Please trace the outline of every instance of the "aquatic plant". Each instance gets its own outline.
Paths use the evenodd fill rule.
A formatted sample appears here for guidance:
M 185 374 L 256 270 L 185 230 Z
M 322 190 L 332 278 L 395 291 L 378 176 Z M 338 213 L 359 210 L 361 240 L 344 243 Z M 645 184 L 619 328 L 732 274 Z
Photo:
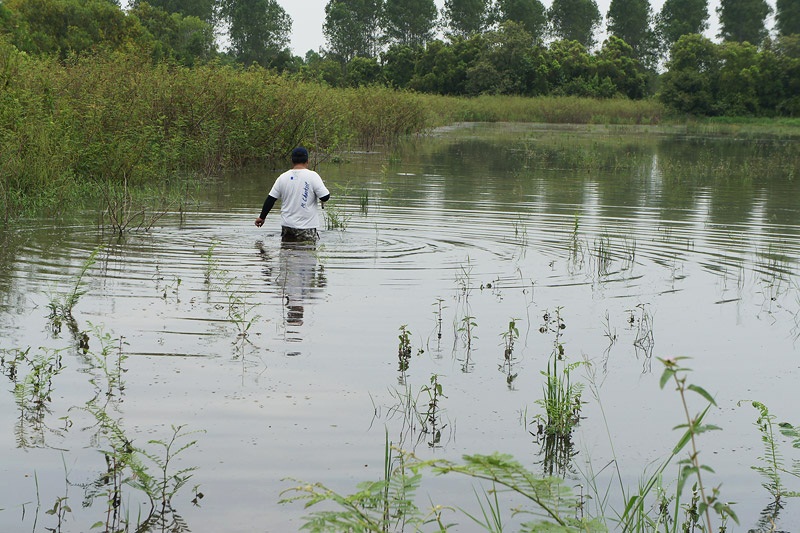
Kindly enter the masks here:
M 341 494 L 320 483 L 309 484 L 298 480 L 288 479 L 301 484 L 282 491 L 279 503 L 285 504 L 300 501 L 308 508 L 324 502 L 333 502 L 340 510 L 326 510 L 313 512 L 306 517 L 303 529 L 314 532 L 341 531 L 358 531 L 380 533 L 407 529 L 419 530 L 425 525 L 431 523 L 437 524 L 442 531 L 446 529 L 441 516 L 443 509 L 434 507 L 427 514 L 423 514 L 415 503 L 415 496 L 422 478 L 421 474 L 410 469 L 405 463 L 406 457 L 403 453 L 396 457 L 387 435 L 385 441 L 383 479 L 359 483 L 357 492 L 347 495 Z M 399 466 L 393 465 L 396 459 Z
M 204 254 L 205 262 L 205 282 L 210 288 L 223 294 L 226 299 L 227 318 L 235 327 L 237 332 L 235 344 L 240 349 L 245 342 L 250 342 L 248 336 L 250 328 L 261 317 L 253 311 L 258 307 L 257 303 L 251 302 L 249 293 L 245 288 L 244 282 L 232 275 L 228 271 L 218 268 L 218 262 L 212 253 L 218 243 L 213 243 Z
M 441 422 L 442 410 L 440 403 L 441 398 L 447 398 L 443 393 L 443 389 L 437 374 L 432 374 L 430 378 L 430 384 L 422 387 L 421 392 L 426 394 L 428 398 L 427 409 L 423 415 L 422 432 L 431 435 L 431 440 L 427 443 L 431 447 L 437 447 L 441 441 L 441 432 L 445 425 Z
M 107 399 L 116 396 L 121 396 L 125 388 L 125 385 L 122 378 L 125 371 L 123 364 L 128 357 L 123 350 L 124 339 L 122 337 L 114 338 L 109 332 L 105 332 L 102 326 L 96 326 L 90 323 L 91 331 L 100 344 L 100 351 L 89 350 L 89 339 L 88 334 L 84 333 L 86 339 L 83 351 L 85 358 L 90 368 L 102 371 L 100 379 L 92 378 L 91 382 L 97 387 L 97 393 L 102 392 Z M 102 389 L 105 384 L 105 390 Z
M 539 415 L 541 420 L 541 433 L 553 435 L 563 438 L 569 439 L 580 418 L 580 413 L 582 404 L 581 395 L 583 388 L 582 383 L 573 383 L 570 374 L 584 363 L 581 361 L 566 363 L 566 354 L 562 340 L 562 334 L 566 326 L 561 313 L 561 308 L 557 307 L 552 314 L 545 312 L 542 317 L 544 322 L 539 331 L 544 334 L 550 333 L 554 336 L 553 349 L 548 359 L 547 369 L 541 373 L 545 378 L 544 393 L 542 398 L 535 402 L 544 409 L 544 415 Z
M 434 312 L 435 318 L 435 329 L 437 340 L 441 340 L 442 336 L 443 311 L 444 307 L 442 304 L 445 301 L 441 298 L 437 298 L 433 305 L 435 308 Z
M 214 251 L 220 242 L 214 241 L 209 246 L 203 255 L 204 261 L 204 281 L 206 285 L 210 285 L 214 274 L 219 271 L 218 266 L 218 261 L 214 255 Z
M 411 452 L 391 448 L 401 456 L 399 466 L 390 471 L 390 479 L 373 482 L 360 483 L 358 492 L 343 495 L 321 484 L 301 484 L 283 492 L 294 496 L 281 499 L 281 503 L 304 501 L 306 508 L 326 502 L 334 503 L 339 510 L 313 512 L 305 518 L 303 529 L 314 531 L 362 531 L 377 532 L 413 530 L 419 531 L 428 524 L 443 531 L 453 528 L 458 529 L 459 524 L 443 517 L 443 512 L 454 513 L 458 511 L 487 531 L 496 531 L 504 515 L 511 513 L 531 516 L 531 521 L 522 524 L 520 531 L 599 531 L 603 529 L 601 521 L 575 518 L 576 498 L 562 480 L 551 477 L 539 477 L 510 456 L 501 454 L 483 455 L 465 455 L 460 463 L 443 459 L 421 460 Z M 494 500 L 486 499 L 491 517 L 482 520 L 463 508 L 454 509 L 442 506 L 433 501 L 425 512 L 419 509 L 413 497 L 423 482 L 422 472 L 426 471 L 439 475 L 460 475 L 476 481 L 489 483 L 493 488 L 488 490 Z M 522 499 L 522 506 L 516 502 L 505 507 L 500 495 L 511 494 Z M 385 520 L 384 504 L 387 500 L 390 504 L 389 521 Z M 483 504 L 479 497 L 479 506 L 484 509 Z
M 406 325 L 401 325 L 400 328 L 398 351 L 399 371 L 404 372 L 408 369 L 412 350 L 410 338 L 411 334 Z
M 51 413 L 50 405 L 52 400 L 53 380 L 63 369 L 61 350 L 41 348 L 35 353 L 31 355 L 31 348 L 0 350 L 0 368 L 13 384 L 13 396 L 19 412 L 15 429 L 17 445 L 22 448 L 45 446 L 45 430 L 49 429 L 45 423 L 46 416 Z
M 51 294 L 49 298 L 48 308 L 50 312 L 48 316 L 52 328 L 56 333 L 60 332 L 63 323 L 66 323 L 69 329 L 74 332 L 77 332 L 77 324 L 73 315 L 73 309 L 83 295 L 87 292 L 85 278 L 88 271 L 95 264 L 97 256 L 103 247 L 99 247 L 94 249 L 82 264 L 80 270 L 73 280 L 70 288 L 65 292 L 59 292 Z
M 466 315 L 461 318 L 460 325 L 457 330 L 461 335 L 468 352 L 471 350 L 473 341 L 478 338 L 473 331 L 478 325 L 474 316 Z
M 325 226 L 327 230 L 333 230 L 346 231 L 347 228 L 352 218 L 352 215 L 346 212 L 343 208 L 331 205 L 325 208 L 323 212 L 324 214 Z
M 119 422 L 113 419 L 103 407 L 94 402 L 89 402 L 85 409 L 96 418 L 98 426 L 98 448 L 105 458 L 106 470 L 92 482 L 80 484 L 84 489 L 84 506 L 88 507 L 96 498 L 103 498 L 106 504 L 106 518 L 94 524 L 92 528 L 103 527 L 105 531 L 126 531 L 133 527 L 138 531 L 188 531 L 188 527 L 183 519 L 172 506 L 173 497 L 191 478 L 197 467 L 189 467 L 173 470 L 172 465 L 179 454 L 196 445 L 196 440 L 185 441 L 186 437 L 202 431 L 183 431 L 184 426 L 172 426 L 172 436 L 167 439 L 151 439 L 147 443 L 161 449 L 160 453 L 135 446 Z M 126 486 L 142 492 L 148 499 L 149 505 L 143 516 L 140 509 L 137 519 L 132 520 L 128 509 L 124 509 L 124 492 Z
M 720 499 L 719 486 L 709 490 L 703 482 L 702 472 L 713 472 L 712 468 L 700 462 L 697 438 L 703 433 L 721 429 L 713 424 L 705 424 L 704 420 L 710 408 L 717 405 L 712 396 L 703 387 L 688 382 L 688 368 L 680 365 L 686 356 L 666 359 L 659 359 L 665 367 L 658 383 L 662 389 L 670 382 L 674 384 L 679 394 L 686 422 L 675 427 L 684 431 L 669 455 L 652 474 L 641 482 L 636 494 L 629 497 L 624 510 L 620 516 L 620 525 L 626 530 L 638 530 L 664 524 L 663 520 L 669 519 L 670 531 L 676 531 L 682 521 L 678 517 L 681 508 L 687 513 L 682 523 L 689 525 L 702 523 L 706 531 L 713 533 L 714 527 L 711 518 L 711 511 L 715 513 L 721 525 L 719 530 L 724 531 L 726 520 L 731 519 L 738 524 L 738 519 L 730 504 Z M 679 469 L 675 493 L 671 498 L 665 499 L 663 495 L 658 497 L 665 502 L 664 507 L 671 502 L 674 506 L 672 512 L 662 509 L 661 518 L 652 518 L 646 507 L 646 498 L 661 486 L 662 475 L 666 468 L 688 445 L 687 457 L 678 461 Z M 694 415 L 690 414 L 687 396 L 690 392 L 699 395 L 706 404 L 702 410 Z M 684 489 L 688 481 L 693 481 L 692 497 L 688 503 L 683 500 Z
M 800 431 L 792 425 L 786 422 L 776 423 L 777 418 L 769 410 L 765 404 L 752 400 L 751 405 L 760 413 L 754 424 L 758 428 L 764 449 L 762 456 L 758 457 L 761 464 L 751 467 L 756 471 L 760 473 L 765 481 L 761 484 L 773 498 L 776 509 L 781 505 L 781 500 L 786 497 L 800 497 L 800 492 L 790 491 L 786 488 L 782 480 L 782 474 L 788 474 L 796 478 L 800 478 L 800 461 L 795 461 L 791 468 L 787 468 L 776 438 L 776 426 L 781 434 L 793 440 L 793 447 L 800 447 Z
M 517 327 L 517 321 L 521 319 L 511 318 L 508 325 L 507 329 L 503 332 L 500 335 L 503 341 L 502 344 L 504 347 L 504 359 L 508 361 L 512 356 L 515 342 L 519 337 L 519 331 Z
M 179 209 L 183 212 L 183 206 L 189 199 L 183 196 L 188 190 L 188 186 L 179 186 L 175 189 L 143 185 L 133 188 L 129 186 L 127 175 L 123 175 L 120 183 L 113 179 L 97 182 L 97 189 L 101 192 L 104 208 L 101 214 L 101 224 L 109 226 L 113 233 L 120 236 L 127 232 L 137 231 L 141 230 L 147 232 L 151 230 L 157 222 L 169 213 Z

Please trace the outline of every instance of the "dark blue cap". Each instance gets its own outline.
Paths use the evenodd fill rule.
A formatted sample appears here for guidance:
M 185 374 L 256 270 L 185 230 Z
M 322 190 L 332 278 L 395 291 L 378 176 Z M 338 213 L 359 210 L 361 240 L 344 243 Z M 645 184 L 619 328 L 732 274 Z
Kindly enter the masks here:
M 309 154 L 306 148 L 301 146 L 294 148 L 291 154 L 291 158 L 294 163 L 304 163 L 308 161 Z

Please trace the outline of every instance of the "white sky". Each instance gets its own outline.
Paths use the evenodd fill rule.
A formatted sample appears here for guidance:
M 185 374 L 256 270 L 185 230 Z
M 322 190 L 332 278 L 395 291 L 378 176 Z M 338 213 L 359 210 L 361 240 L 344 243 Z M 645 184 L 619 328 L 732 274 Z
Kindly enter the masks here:
M 328 0 L 278 0 L 278 2 L 292 18 L 293 25 L 290 45 L 294 54 L 303 57 L 308 50 L 319 51 L 320 48 L 325 46 L 325 39 L 322 32 L 325 16 L 325 10 Z M 716 40 L 716 34 L 718 30 L 718 18 L 715 12 L 720 0 L 709 0 L 709 29 L 706 33 L 707 37 Z M 605 16 L 611 0 L 596 0 L 601 14 Z M 653 13 L 658 13 L 663 5 L 663 0 L 650 0 Z M 441 10 L 445 0 L 435 0 L 437 7 Z M 542 0 L 545 7 L 549 7 L 553 0 Z M 774 10 L 775 0 L 768 0 Z M 601 29 L 605 29 L 605 21 L 602 22 Z M 771 27 L 772 22 L 768 20 L 768 27 Z

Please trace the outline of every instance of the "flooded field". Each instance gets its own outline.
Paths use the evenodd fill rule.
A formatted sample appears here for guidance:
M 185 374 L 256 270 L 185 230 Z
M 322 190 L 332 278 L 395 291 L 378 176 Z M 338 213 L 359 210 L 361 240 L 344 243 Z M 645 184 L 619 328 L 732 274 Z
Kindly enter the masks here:
M 0 384 L 0 531 L 107 531 L 282 532 L 299 530 L 310 511 L 301 502 L 278 503 L 293 486 L 319 482 L 342 494 L 352 494 L 358 483 L 383 479 L 386 441 L 423 459 L 459 460 L 464 454 L 508 453 L 534 474 L 560 476 L 573 495 L 571 516 L 604 516 L 610 530 L 625 501 L 672 451 L 687 420 L 674 381 L 660 387 L 664 359 L 686 357 L 687 377 L 716 400 L 703 422 L 720 428 L 697 437 L 706 488 L 719 487 L 721 501 L 732 502 L 740 524 L 729 522 L 727 531 L 799 530 L 800 501 L 772 494 L 762 485 L 800 492 L 793 439 L 780 434 L 778 422 L 799 424 L 800 248 L 800 150 L 795 142 L 690 137 L 643 131 L 535 126 L 461 125 L 383 152 L 346 153 L 317 167 L 332 194 L 317 247 L 282 247 L 277 210 L 258 229 L 252 224 L 279 170 L 250 167 L 201 186 L 190 211 L 168 213 L 148 232 L 130 232 L 119 238 L 99 225 L 97 211 L 74 213 L 62 224 L 47 218 L 25 220 L 0 230 Z M 471 476 L 425 473 L 416 495 L 420 510 L 443 504 L 443 521 L 458 531 L 482 531 L 460 508 L 481 516 L 482 490 Z M 547 439 L 547 386 L 569 379 L 570 415 L 565 439 Z M 783 472 L 768 460 L 753 400 L 768 407 Z M 671 495 L 686 448 L 664 474 L 664 489 Z M 503 523 L 510 532 L 532 517 L 507 513 Z M 707 407 L 703 395 L 687 394 L 692 414 Z

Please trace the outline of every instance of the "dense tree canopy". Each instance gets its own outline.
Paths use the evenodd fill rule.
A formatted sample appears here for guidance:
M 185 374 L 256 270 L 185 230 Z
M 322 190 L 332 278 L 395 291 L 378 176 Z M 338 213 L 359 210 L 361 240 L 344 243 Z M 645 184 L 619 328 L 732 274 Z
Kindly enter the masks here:
M 720 23 L 720 31 L 719 35 L 724 41 L 747 42 L 758 45 L 767 35 L 765 23 L 767 17 L 772 11 L 766 0 L 721 0 L 717 9 Z
M 543 41 L 548 22 L 546 9 L 540 0 L 498 0 L 496 17 L 500 22 L 511 21 L 521 24 L 524 30 L 532 36 L 535 42 L 539 43 Z
M 257 63 L 263 66 L 269 66 L 274 63 L 288 43 L 292 24 L 292 20 L 276 0 L 223 0 L 221 7 L 221 17 L 229 23 L 229 36 L 231 43 L 231 50 L 237 61 L 247 64 Z
M 463 8 L 462 15 L 479 13 L 471 27 L 464 23 L 442 40 L 432 38 L 437 11 L 433 0 L 330 0 L 325 28 L 329 49 L 305 53 L 305 58 L 293 56 L 287 47 L 292 21 L 275 0 L 204 0 L 195 4 L 187 0 L 137 0 L 125 11 L 111 0 L 0 0 L 0 45 L 69 62 L 76 56 L 128 57 L 141 63 L 166 61 L 194 67 L 213 59 L 247 65 L 254 63 L 304 79 L 346 88 L 383 83 L 396 88 L 447 95 L 474 96 L 488 94 L 647 98 L 658 85 L 660 100 L 679 112 L 703 115 L 777 115 L 800 116 L 800 36 L 796 34 L 793 2 L 781 0 L 777 6 L 777 38 L 760 41 L 768 8 L 759 0 L 738 0 L 734 11 L 730 0 L 723 0 L 725 42 L 717 44 L 699 34 L 707 25 L 707 0 L 666 0 L 657 20 L 659 36 L 671 46 L 669 59 L 657 85 L 651 82 L 658 76 L 647 56 L 649 6 L 646 0 L 613 0 L 608 13 L 609 36 L 597 50 L 592 36 L 601 18 L 594 0 L 554 0 L 549 12 L 554 40 L 546 45 L 543 37 L 546 18 L 541 0 L 496 0 L 491 14 L 485 1 L 449 0 L 449 9 Z M 213 25 L 206 20 L 210 4 L 215 22 L 228 29 L 231 48 L 226 54 L 218 52 Z M 193 7 L 207 14 L 201 17 L 184 13 Z
M 708 21 L 709 15 L 708 11 L 707 0 L 665 0 L 661 10 L 656 17 L 656 32 L 663 48 L 669 51 L 682 35 L 701 34 L 708 28 Z
M 152 55 L 154 59 L 172 58 L 184 65 L 192 65 L 197 61 L 204 61 L 212 58 L 216 52 L 216 48 L 213 27 L 209 24 L 196 17 L 185 17 L 178 13 L 168 13 L 145 2 L 140 2 L 130 10 L 129 14 L 137 18 L 152 40 Z
M 490 19 L 489 4 L 488 0 L 444 0 L 443 18 L 448 31 L 451 35 L 459 37 L 468 37 L 482 32 L 486 30 Z
M 379 24 L 381 19 L 383 6 L 382 0 L 330 0 L 325 9 L 326 15 L 323 32 L 327 40 L 330 52 L 346 63 L 356 56 L 373 57 L 377 55 L 379 46 Z
M 56 54 L 64 57 L 72 53 L 81 53 L 99 47 L 114 49 L 120 48 L 128 43 L 141 42 L 143 35 L 142 29 L 135 19 L 127 17 L 117 5 L 107 0 L 86 0 L 79 2 L 72 0 L 8 0 L 3 5 L 14 14 L 14 23 L 21 26 L 15 33 L 18 39 L 15 43 L 19 49 L 34 53 Z
M 146 3 L 153 7 L 159 8 L 166 12 L 171 14 L 178 13 L 186 17 L 195 17 L 209 24 L 214 24 L 217 7 L 217 0 L 135 0 L 130 3 L 130 7 L 135 9 Z
M 386 0 L 384 7 L 383 27 L 387 38 L 391 43 L 403 45 L 422 46 L 433 38 L 437 19 L 437 9 L 433 0 Z
M 553 0 L 548 12 L 554 36 L 559 39 L 577 41 L 587 48 L 591 48 L 595 43 L 594 32 L 598 27 L 602 18 L 595 0 Z
M 651 25 L 652 15 L 649 0 L 611 0 L 609 10 L 607 14 L 607 29 L 609 34 L 622 40 L 631 47 L 636 57 L 648 63 L 652 63 L 656 53 L 656 43 Z
M 779 35 L 787 36 L 794 34 L 800 34 L 800 0 L 776 0 L 776 26 Z

